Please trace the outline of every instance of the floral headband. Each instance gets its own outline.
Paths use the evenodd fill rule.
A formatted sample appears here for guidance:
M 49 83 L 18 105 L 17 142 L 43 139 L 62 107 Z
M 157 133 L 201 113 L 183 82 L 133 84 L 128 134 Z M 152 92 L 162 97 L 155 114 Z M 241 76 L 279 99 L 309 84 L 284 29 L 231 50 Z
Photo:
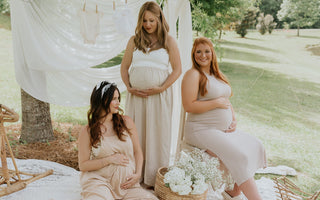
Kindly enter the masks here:
M 116 84 L 114 83 L 109 83 L 104 86 L 103 87 L 101 90 L 101 99 L 102 99 L 104 94 L 111 86 L 115 86 L 116 88 Z M 96 87 L 97 91 L 101 86 L 102 82 L 101 82 L 97 84 Z

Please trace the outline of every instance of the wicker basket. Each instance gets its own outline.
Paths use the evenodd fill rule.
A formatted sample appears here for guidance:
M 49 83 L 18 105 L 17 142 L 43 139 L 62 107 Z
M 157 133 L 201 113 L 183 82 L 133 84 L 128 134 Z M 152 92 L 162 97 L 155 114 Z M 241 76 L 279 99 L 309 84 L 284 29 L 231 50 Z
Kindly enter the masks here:
M 303 191 L 299 188 L 292 182 L 284 176 L 280 176 L 282 177 L 275 178 L 273 179 L 276 185 L 275 188 L 277 188 L 281 199 L 284 200 L 316 200 L 319 195 L 320 195 L 320 191 L 318 191 L 313 194 L 309 194 Z
M 170 188 L 166 187 L 164 181 L 163 182 L 164 176 L 164 174 L 169 170 L 165 167 L 163 167 L 158 169 L 156 176 L 155 189 L 155 193 L 157 197 L 161 200 L 206 200 L 206 198 L 208 190 L 206 190 L 203 194 L 199 194 L 195 195 L 196 194 L 184 195 L 179 195 L 179 194 L 172 191 L 171 190 Z

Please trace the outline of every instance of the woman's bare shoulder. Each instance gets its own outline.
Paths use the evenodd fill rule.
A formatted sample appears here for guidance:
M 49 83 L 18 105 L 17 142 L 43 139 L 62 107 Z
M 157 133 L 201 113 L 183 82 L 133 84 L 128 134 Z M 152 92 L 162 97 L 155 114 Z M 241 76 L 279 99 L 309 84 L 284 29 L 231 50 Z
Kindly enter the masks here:
M 122 117 L 125 123 L 128 128 L 132 127 L 134 124 L 134 123 L 131 117 L 130 117 L 126 115 L 122 115 Z
M 191 78 L 199 78 L 200 76 L 200 75 L 199 71 L 194 68 L 190 68 L 192 69 L 187 70 L 184 76 L 184 77 Z
M 88 125 L 84 126 L 83 126 L 80 131 L 79 136 L 80 137 L 86 137 L 90 136 L 90 129 Z

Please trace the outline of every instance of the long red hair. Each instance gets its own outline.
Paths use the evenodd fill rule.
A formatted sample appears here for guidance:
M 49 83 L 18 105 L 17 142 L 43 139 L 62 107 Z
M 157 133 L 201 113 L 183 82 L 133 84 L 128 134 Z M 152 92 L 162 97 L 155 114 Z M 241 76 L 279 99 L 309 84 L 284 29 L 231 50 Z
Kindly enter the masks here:
M 213 43 L 209 39 L 204 37 L 196 38 L 193 44 L 192 52 L 191 54 L 193 66 L 200 74 L 199 86 L 199 90 L 202 97 L 203 96 L 208 92 L 206 86 L 208 80 L 206 76 L 202 70 L 199 64 L 196 62 L 195 57 L 195 53 L 196 49 L 199 44 L 205 44 L 209 46 L 212 53 L 212 59 L 210 67 L 210 75 L 214 75 L 216 78 L 221 80 L 230 85 L 230 84 L 226 76 L 220 71 L 215 52 L 213 47 Z

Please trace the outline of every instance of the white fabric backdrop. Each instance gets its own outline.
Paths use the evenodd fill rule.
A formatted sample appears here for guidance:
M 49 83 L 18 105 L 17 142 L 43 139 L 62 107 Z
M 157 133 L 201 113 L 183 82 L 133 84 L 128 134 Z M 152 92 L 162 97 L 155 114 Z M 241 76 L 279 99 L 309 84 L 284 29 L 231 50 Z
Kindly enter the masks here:
M 14 59 L 16 78 L 21 88 L 34 97 L 47 103 L 69 106 L 83 106 L 89 104 L 89 98 L 94 85 L 103 80 L 115 82 L 121 91 L 125 91 L 125 87 L 121 80 L 119 65 L 107 68 L 92 68 L 92 66 L 98 65 L 116 56 L 124 50 L 128 40 L 134 33 L 140 6 L 148 0 L 128 0 L 126 5 L 125 0 L 116 0 L 114 9 L 112 0 L 86 0 L 85 9 L 88 14 L 87 19 L 90 21 L 80 21 L 87 16 L 83 11 L 84 1 L 74 0 L 11 0 L 11 17 L 14 53 Z M 189 0 L 168 0 L 164 6 L 164 13 L 169 24 L 171 36 L 176 36 L 180 52 L 183 72 L 191 67 L 192 27 L 191 12 Z M 174 84 L 174 102 L 172 135 L 171 164 L 173 164 L 179 134 L 182 130 L 179 124 L 184 121 L 184 116 L 180 117 L 182 108 L 180 90 L 182 75 Z M 86 43 L 81 32 L 87 27 L 91 28 L 87 31 L 89 39 L 96 43 Z M 176 26 L 178 19 L 178 31 Z M 98 36 L 94 37 L 97 32 Z
M 122 0 L 115 0 L 116 9 L 113 11 L 113 1 L 109 0 L 88 0 L 86 3 L 86 11 L 94 13 L 97 5 L 99 14 L 101 12 L 100 23 L 100 34 L 97 36 L 95 44 L 91 44 L 85 43 L 80 31 L 81 29 L 79 12 L 83 9 L 84 1 L 74 0 L 11 0 L 11 14 L 16 78 L 21 88 L 37 99 L 54 104 L 69 106 L 83 106 L 89 104 L 89 99 L 93 86 L 102 80 L 107 80 L 118 83 L 117 84 L 122 92 L 125 88 L 121 80 L 119 66 L 102 69 L 92 68 L 91 67 L 102 63 L 116 56 L 124 50 L 130 35 L 133 35 L 138 13 L 141 6 L 147 0 L 128 0 L 127 4 Z M 171 31 L 176 31 L 175 23 L 180 16 L 179 30 L 183 30 L 181 33 L 191 34 L 191 37 L 186 38 L 184 34 L 179 34 L 178 42 L 183 60 L 189 60 L 189 57 L 183 56 L 192 42 L 192 33 L 190 10 L 188 0 L 169 0 L 166 6 L 170 8 L 166 15 L 170 16 L 168 19 Z M 122 10 L 129 9 L 132 11 L 132 16 Z M 135 23 L 131 26 L 132 30 L 128 30 L 128 24 Z M 175 36 L 175 32 L 169 33 Z

